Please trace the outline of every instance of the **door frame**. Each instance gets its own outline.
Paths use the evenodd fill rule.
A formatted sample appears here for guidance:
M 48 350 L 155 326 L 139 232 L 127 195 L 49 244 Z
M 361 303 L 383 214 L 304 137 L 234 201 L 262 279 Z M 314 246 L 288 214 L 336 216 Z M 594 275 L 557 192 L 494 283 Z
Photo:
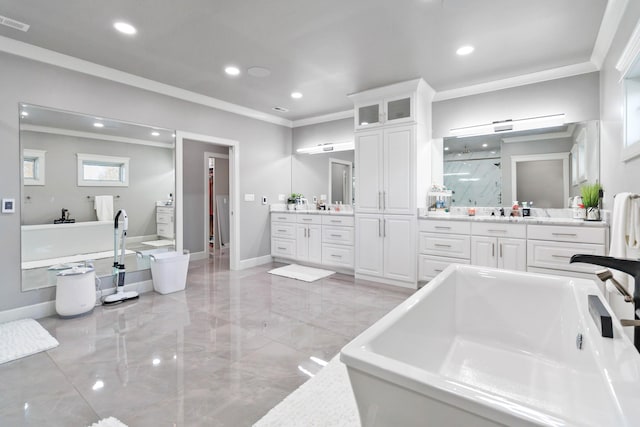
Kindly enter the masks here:
M 343 165 L 348 167 L 348 184 L 347 188 L 348 196 L 347 198 L 349 201 L 348 205 L 353 205 L 353 162 L 334 158 L 329 158 L 329 186 L 327 195 L 329 204 L 333 204 L 332 185 L 333 185 L 332 178 L 332 168 L 333 164 L 338 164 Z
M 229 155 L 225 154 L 210 152 L 204 152 L 204 167 L 205 171 L 204 176 L 205 191 L 203 195 L 204 199 L 204 244 L 205 252 L 209 253 L 209 242 L 208 235 L 207 231 L 209 223 L 209 212 L 207 188 L 209 179 L 208 178 L 208 172 L 209 166 L 208 162 L 209 158 L 216 158 L 229 159 Z M 214 183 L 213 192 L 212 196 L 214 200 L 214 206 L 215 204 L 215 195 L 216 197 L 215 188 L 215 166 L 214 169 Z M 214 211 L 214 218 L 218 219 L 217 218 L 217 212 Z M 229 168 L 229 175 L 231 175 L 231 171 Z M 218 233 L 215 233 L 218 238 Z M 232 245 L 229 243 L 229 247 Z M 215 250 L 215 243 L 214 248 Z M 214 226 L 215 229 L 215 223 Z
M 240 263 L 240 220 L 239 201 L 240 197 L 239 188 L 239 141 L 207 135 L 177 130 L 176 136 L 176 251 L 181 252 L 184 248 L 183 234 L 184 220 L 183 210 L 184 208 L 183 198 L 184 192 L 183 167 L 184 155 L 184 140 L 190 140 L 229 147 L 229 180 L 230 224 L 230 270 L 238 270 Z M 204 230 L 202 234 L 207 234 Z M 208 249 L 206 245 L 204 250 Z

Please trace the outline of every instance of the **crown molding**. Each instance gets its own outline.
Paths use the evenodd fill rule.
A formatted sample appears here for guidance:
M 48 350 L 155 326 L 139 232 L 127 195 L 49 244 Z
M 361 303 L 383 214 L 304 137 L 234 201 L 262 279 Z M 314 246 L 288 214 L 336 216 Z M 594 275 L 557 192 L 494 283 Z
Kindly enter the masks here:
M 599 71 L 596 65 L 589 61 L 551 69 L 542 71 L 499 80 L 458 88 L 436 92 L 433 101 L 435 102 L 485 93 L 522 86 L 537 83 L 563 78 Z
M 309 125 L 316 124 L 354 117 L 354 109 L 344 111 L 317 116 L 292 121 L 292 127 L 295 128 Z
M 292 122 L 286 119 L 208 96 L 169 85 L 77 58 L 6 37 L 0 35 L 0 51 L 17 56 L 82 73 L 171 97 L 240 115 L 278 125 L 292 127 Z
M 604 60 L 608 53 L 622 18 L 627 6 L 628 0 L 608 0 L 598 33 L 591 56 L 591 62 L 595 64 L 598 69 L 602 67 Z
M 169 144 L 156 141 L 152 141 L 140 139 L 101 134 L 90 132 L 72 130 L 53 127 L 25 124 L 20 124 L 20 131 L 27 131 L 75 137 L 104 141 L 109 141 L 133 144 L 157 147 L 169 149 L 173 149 L 175 147 L 175 143 L 171 143 Z
M 620 78 L 623 79 L 628 74 L 640 52 L 640 20 L 636 25 L 632 34 L 615 67 L 620 73 Z

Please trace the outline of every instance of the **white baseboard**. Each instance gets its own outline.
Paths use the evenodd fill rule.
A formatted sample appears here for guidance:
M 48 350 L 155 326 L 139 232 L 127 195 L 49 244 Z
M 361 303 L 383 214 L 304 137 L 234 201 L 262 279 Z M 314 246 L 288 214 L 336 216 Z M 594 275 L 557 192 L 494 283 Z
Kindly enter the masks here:
M 238 270 L 242 270 L 262 265 L 270 263 L 274 260 L 271 255 L 266 255 L 264 256 L 258 257 L 242 260 L 239 261 L 238 266 Z
M 206 251 L 201 251 L 199 252 L 191 252 L 190 255 L 190 262 L 192 261 L 196 261 L 201 260 L 208 259 L 209 255 L 210 254 Z
M 377 276 L 373 276 L 362 274 L 356 273 L 354 278 L 364 280 L 395 286 L 411 289 L 418 289 L 418 285 L 417 282 L 405 282 L 397 280 L 389 279 Z
M 160 240 L 159 236 L 154 234 L 155 235 L 151 235 L 135 236 L 133 237 L 127 236 L 127 243 L 140 243 L 146 241 L 151 241 Z
M 0 323 L 27 318 L 39 319 L 50 316 L 56 315 L 55 300 L 54 300 L 16 308 L 4 311 L 0 311 Z M 141 294 L 148 292 L 153 291 L 153 285 L 151 280 L 145 280 L 147 281 L 138 282 L 125 285 L 125 291 L 136 291 Z M 97 296 L 98 297 L 104 296 L 115 293 L 115 287 L 112 288 L 104 289 L 99 292 Z

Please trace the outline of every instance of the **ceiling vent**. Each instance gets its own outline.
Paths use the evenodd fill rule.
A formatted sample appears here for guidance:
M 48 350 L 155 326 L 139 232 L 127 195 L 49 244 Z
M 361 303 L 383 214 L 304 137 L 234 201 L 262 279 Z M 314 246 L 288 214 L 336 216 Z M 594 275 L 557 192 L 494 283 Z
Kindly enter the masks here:
M 30 25 L 21 22 L 10 18 L 6 17 L 0 15 L 0 24 L 15 29 L 25 32 L 29 31 Z

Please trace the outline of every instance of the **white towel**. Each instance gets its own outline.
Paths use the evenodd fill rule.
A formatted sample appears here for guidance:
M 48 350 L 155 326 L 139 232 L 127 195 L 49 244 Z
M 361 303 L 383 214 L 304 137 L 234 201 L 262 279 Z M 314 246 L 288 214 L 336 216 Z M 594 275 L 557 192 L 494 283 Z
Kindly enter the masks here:
M 96 211 L 98 221 L 104 221 L 113 220 L 114 216 L 113 203 L 113 196 L 109 195 L 104 195 L 100 196 L 95 196 L 95 200 L 94 207 Z
M 637 198 L 630 200 L 630 212 L 627 223 L 626 227 L 627 243 L 627 247 L 633 249 L 640 249 L 640 198 Z M 632 251 L 632 253 L 627 255 L 634 258 L 638 257 L 636 251 Z

